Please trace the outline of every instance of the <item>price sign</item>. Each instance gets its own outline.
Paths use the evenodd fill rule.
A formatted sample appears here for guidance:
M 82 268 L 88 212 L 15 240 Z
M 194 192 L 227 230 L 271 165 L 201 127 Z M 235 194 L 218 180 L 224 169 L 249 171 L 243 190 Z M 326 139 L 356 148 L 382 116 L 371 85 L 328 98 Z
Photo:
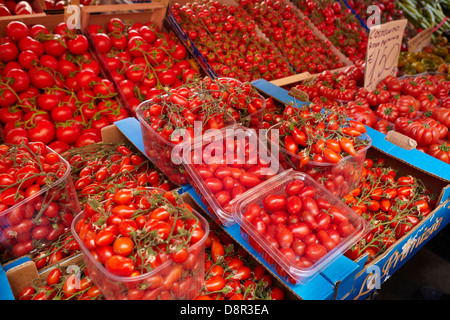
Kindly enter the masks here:
M 415 52 L 420 50 L 425 47 L 429 46 L 431 43 L 431 36 L 434 30 L 434 24 L 433 26 L 422 31 L 408 41 L 408 51 L 411 52 Z
M 405 28 L 408 20 L 404 19 L 389 22 L 381 25 L 374 26 L 370 28 L 367 51 L 366 57 L 365 70 L 364 88 L 370 91 L 375 89 L 377 84 L 383 79 L 389 75 L 396 75 L 402 40 Z

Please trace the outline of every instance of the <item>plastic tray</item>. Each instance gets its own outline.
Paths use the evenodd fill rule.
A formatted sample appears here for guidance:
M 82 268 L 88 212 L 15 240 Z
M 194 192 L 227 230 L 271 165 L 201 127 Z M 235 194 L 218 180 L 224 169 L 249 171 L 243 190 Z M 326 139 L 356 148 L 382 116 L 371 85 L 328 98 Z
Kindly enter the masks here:
M 206 219 L 199 213 L 193 210 L 194 215 L 201 221 L 204 233 L 203 239 L 188 248 L 188 259 L 183 263 L 175 263 L 170 259 L 151 271 L 137 276 L 127 277 L 115 275 L 108 271 L 100 262 L 95 259 L 93 255 L 83 244 L 75 230 L 76 225 L 84 216 L 84 212 L 80 212 L 72 222 L 71 231 L 79 245 L 84 258 L 89 275 L 107 300 L 130 300 L 129 291 L 137 289 L 143 291 L 143 299 L 152 300 L 189 300 L 194 298 L 200 293 L 204 283 L 205 245 L 206 240 L 209 234 L 209 225 Z M 182 272 L 182 277 L 177 281 L 171 283 L 169 278 L 171 270 L 179 272 Z M 146 188 L 150 190 L 158 190 L 165 191 L 157 188 Z M 194 259 L 189 258 L 190 254 Z
M 69 163 L 58 154 L 60 160 L 65 166 L 65 172 L 63 176 L 51 184 L 43 188 L 38 192 L 4 211 L 0 212 L 0 242 L 7 252 L 14 257 L 23 256 L 18 252 L 23 252 L 24 250 L 15 251 L 15 245 L 20 246 L 20 242 L 26 242 L 33 241 L 33 246 L 25 254 L 32 254 L 57 240 L 50 231 L 43 237 L 42 235 L 41 217 L 45 215 L 45 211 L 48 206 L 57 206 L 59 211 L 56 217 L 47 220 L 52 226 L 64 227 L 57 235 L 62 235 L 70 230 L 70 217 L 76 215 L 81 209 L 78 198 L 71 176 L 71 167 Z M 32 223 L 28 230 L 15 236 L 10 239 L 5 235 L 10 230 L 14 230 L 15 226 L 25 222 L 24 226 Z M 16 217 L 21 216 L 20 221 L 12 223 L 11 217 Z M 57 153 L 47 146 L 47 153 Z M 41 227 L 39 231 L 36 229 Z M 36 235 L 40 233 L 39 237 Z
M 193 152 L 197 154 L 206 148 L 210 150 L 217 147 L 221 149 L 228 139 L 235 139 L 238 141 L 248 141 L 258 145 L 258 152 L 262 155 L 260 159 L 264 159 L 263 156 L 267 156 L 270 170 L 269 174 L 262 174 L 260 183 L 268 179 L 278 173 L 285 169 L 279 164 L 278 157 L 271 158 L 267 153 L 267 145 L 256 135 L 256 130 L 247 128 L 239 124 L 222 129 L 217 132 L 203 136 L 203 140 L 195 141 L 192 145 Z M 224 205 L 220 204 L 216 197 L 200 174 L 198 169 L 205 164 L 204 158 L 201 163 L 192 163 L 191 158 L 191 152 L 187 152 L 183 151 L 183 164 L 189 176 L 189 180 L 192 186 L 201 197 L 208 210 L 218 222 L 225 226 L 229 226 L 235 223 L 232 214 L 232 210 L 235 200 L 250 190 L 252 187 L 246 187 L 246 189 L 242 194 L 235 198 L 230 200 L 229 204 Z M 226 163 L 221 165 L 227 168 L 231 168 L 235 165 Z M 216 134 L 218 138 L 225 138 L 222 140 L 215 140 Z M 250 166 L 256 166 L 256 161 L 253 161 L 254 164 Z
M 331 192 L 338 197 L 341 197 L 353 190 L 359 183 L 364 162 L 366 158 L 367 150 L 372 146 L 372 140 L 366 133 L 357 138 L 368 141 L 368 144 L 363 148 L 358 150 L 355 156 L 347 155 L 349 156 L 344 157 L 337 163 L 330 163 L 309 161 L 308 164 L 303 167 L 299 166 L 301 157 L 288 151 L 284 148 L 279 147 L 280 153 L 280 164 L 287 169 L 288 167 L 308 174 L 323 185 Z M 272 126 L 267 132 L 278 129 L 281 124 L 281 122 Z
M 304 173 L 290 169 L 281 173 L 275 177 L 259 185 L 246 194 L 239 198 L 233 208 L 233 215 L 241 228 L 241 235 L 277 272 L 285 281 L 289 281 L 294 284 L 306 284 L 347 250 L 368 232 L 368 227 L 367 222 L 338 198 L 332 194 L 321 185 L 310 177 Z M 320 259 L 308 267 L 299 266 L 297 259 L 304 256 L 295 256 L 294 260 L 289 260 L 280 250 L 271 244 L 243 215 L 250 204 L 255 203 L 261 206 L 264 198 L 270 194 L 285 194 L 285 188 L 287 184 L 295 180 L 302 180 L 305 186 L 312 186 L 316 191 L 315 199 L 321 198 L 326 200 L 333 206 L 337 208 L 346 216 L 348 220 L 354 227 L 354 231 L 342 238 L 340 243 Z M 297 237 L 303 241 L 305 237 Z

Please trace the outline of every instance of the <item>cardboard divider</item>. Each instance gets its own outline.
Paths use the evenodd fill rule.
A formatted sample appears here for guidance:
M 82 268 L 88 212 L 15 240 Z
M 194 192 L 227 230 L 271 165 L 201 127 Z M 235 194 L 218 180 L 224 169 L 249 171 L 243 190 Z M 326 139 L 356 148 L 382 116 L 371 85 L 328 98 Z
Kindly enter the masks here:
M 311 74 L 309 73 L 302 73 L 294 76 L 286 77 L 275 81 L 271 81 L 272 84 L 282 87 L 290 88 L 295 85 L 314 81 L 320 74 L 320 73 Z M 350 64 L 343 67 L 334 69 L 332 70 L 328 70 L 332 73 L 334 73 L 343 71 L 349 67 L 353 66 L 353 64 Z

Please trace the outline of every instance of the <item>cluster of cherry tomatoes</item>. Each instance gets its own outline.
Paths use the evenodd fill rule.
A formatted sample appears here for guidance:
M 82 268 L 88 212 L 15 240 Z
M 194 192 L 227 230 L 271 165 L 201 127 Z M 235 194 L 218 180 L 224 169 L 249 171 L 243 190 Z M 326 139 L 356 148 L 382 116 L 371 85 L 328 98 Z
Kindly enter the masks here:
M 402 77 L 388 76 L 380 81 L 374 90 L 369 91 L 364 88 L 361 83 L 363 65 L 359 64 L 338 72 L 323 71 L 312 82 L 294 85 L 295 88 L 304 92 L 310 101 L 326 109 L 337 111 L 345 114 L 351 118 L 385 134 L 392 130 L 402 133 L 415 140 L 418 144 L 417 149 L 450 164 L 450 146 L 448 139 L 450 124 L 450 82 L 445 77 L 438 74 L 426 74 Z
M 342 67 L 343 65 L 338 56 L 330 49 L 330 42 L 324 42 L 310 29 L 306 21 L 299 17 L 297 13 L 297 8 L 290 4 L 283 4 L 279 1 L 267 0 L 269 1 L 240 0 L 239 5 L 249 12 L 261 30 L 282 53 L 293 67 L 296 73 L 307 71 L 311 73 L 319 73 L 324 71 Z
M 189 204 L 183 202 L 175 191 L 165 191 L 161 189 L 139 187 L 137 188 L 123 188 L 109 195 L 104 202 L 89 200 L 81 214 L 77 216 L 72 227 L 73 232 L 82 249 L 87 268 L 106 298 L 111 299 L 128 299 L 132 300 L 149 299 L 191 299 L 198 294 L 203 283 L 204 271 L 204 244 L 209 228 L 205 220 L 195 212 Z
M 354 260 L 363 255 L 367 254 L 369 263 L 384 252 L 430 214 L 436 205 L 436 198 L 420 179 L 407 175 L 399 175 L 396 170 L 386 164 L 383 158 L 377 159 L 366 159 L 363 170 L 360 185 L 342 198 L 345 203 L 368 222 L 370 231 L 357 243 L 344 254 L 349 258 Z
M 295 0 L 294 2 L 302 11 L 326 37 L 352 61 L 355 61 L 360 59 L 364 60 L 366 54 L 368 39 L 368 34 L 351 10 L 342 5 L 340 1 L 330 0 L 319 1 L 305 0 Z
M 61 236 L 50 243 L 46 247 L 41 249 L 33 254 L 30 254 L 30 259 L 34 262 L 37 269 L 39 271 L 43 270 L 69 257 L 72 257 L 80 253 L 80 247 L 78 243 L 74 237 L 70 232 L 66 232 Z
M 264 257 L 269 264 L 274 265 L 279 275 L 293 283 L 308 281 L 313 276 L 309 270 L 316 268 L 339 247 L 348 246 L 353 243 L 353 239 L 357 233 L 361 235 L 364 230 L 363 220 L 346 208 L 338 198 L 327 197 L 320 185 L 306 175 L 299 173 L 291 172 L 282 179 L 279 184 L 271 190 L 264 191 L 257 197 L 250 197 L 238 205 L 241 211 L 239 219 L 241 224 L 241 231 L 251 246 Z
M 269 81 L 295 74 L 288 61 L 272 42 L 266 40 L 248 12 L 241 5 L 223 4 L 218 1 L 203 0 L 182 5 L 176 2 L 170 7 L 176 20 L 180 25 L 218 76 L 235 78 L 243 82 L 262 78 Z
M 100 129 L 118 120 L 128 117 L 128 112 L 115 100 L 116 90 L 112 82 L 102 76 L 100 66 L 89 49 L 89 43 L 86 37 L 69 29 L 64 22 L 58 24 L 52 34 L 45 26 L 37 24 L 28 26 L 19 21 L 11 21 L 6 28 L 7 37 L 2 38 L 0 46 L 1 75 L 0 82 L 0 121 L 4 128 L 4 140 L 8 143 L 17 143 L 24 139 L 32 142 L 37 141 L 44 143 L 60 153 L 73 146 L 81 146 L 101 141 Z
M 235 127 L 235 131 L 230 134 L 223 133 L 222 140 L 198 144 L 194 144 L 193 149 L 183 160 L 190 177 L 191 184 L 198 192 L 208 207 L 208 211 L 217 218 L 218 223 L 228 225 L 233 222 L 231 202 L 239 197 L 248 190 L 269 179 L 282 170 L 276 158 L 269 158 L 265 159 L 259 154 L 264 154 L 261 148 L 265 148 L 258 141 L 256 133 L 242 129 L 242 127 Z
M 328 109 L 324 109 L 318 104 L 312 104 L 299 106 L 295 104 L 286 106 L 282 114 L 283 118 L 268 130 L 279 130 L 278 140 L 270 142 L 280 145 L 280 164 L 284 167 L 306 172 L 322 184 L 335 195 L 339 196 L 350 191 L 359 179 L 360 172 L 367 150 L 370 145 L 370 138 L 365 134 L 366 128 L 362 123 L 350 119 L 344 114 Z
M 18 294 L 17 299 L 20 300 L 103 300 L 104 298 L 101 292 L 89 276 L 89 274 L 85 267 L 84 263 L 81 263 L 77 272 L 70 273 L 68 269 L 58 266 L 53 267 L 47 274 L 44 279 L 40 278 L 34 279 L 31 285 L 27 286 Z
M 176 88 L 200 75 L 197 67 L 191 63 L 187 50 L 174 34 L 170 33 L 159 27 L 153 22 L 142 23 L 138 22 L 130 26 L 126 25 L 120 18 L 112 18 L 104 25 L 92 24 L 87 27 L 87 34 L 91 38 L 95 48 L 103 64 L 110 74 L 116 85 L 123 101 L 134 115 L 137 106 L 143 101 L 148 100 L 170 88 Z
M 273 277 L 268 273 L 265 267 L 255 260 L 251 259 L 247 251 L 241 247 L 217 224 L 213 221 L 210 221 L 210 233 L 205 243 L 206 256 L 205 265 L 205 283 L 201 293 L 194 300 L 284 300 L 285 294 L 283 290 L 275 285 Z
M 67 159 L 71 167 L 71 173 L 74 184 L 80 203 L 83 204 L 90 198 L 94 198 L 98 201 L 102 201 L 108 193 L 113 192 L 122 187 L 134 188 L 139 187 L 156 187 L 169 191 L 172 187 L 161 172 L 154 167 L 154 166 L 147 158 L 136 151 L 135 147 L 127 144 L 116 144 L 98 143 L 93 145 L 77 148 L 73 148 L 65 152 L 62 156 Z
M 0 231 L 0 238 L 2 246 L 13 256 L 19 257 L 46 246 L 69 230 L 73 218 L 79 212 L 80 208 L 71 179 L 68 173 L 70 169 L 68 164 L 58 154 L 51 151 L 43 144 L 38 142 L 30 144 L 22 143 L 18 145 L 11 145 L 1 144 L 0 149 Z

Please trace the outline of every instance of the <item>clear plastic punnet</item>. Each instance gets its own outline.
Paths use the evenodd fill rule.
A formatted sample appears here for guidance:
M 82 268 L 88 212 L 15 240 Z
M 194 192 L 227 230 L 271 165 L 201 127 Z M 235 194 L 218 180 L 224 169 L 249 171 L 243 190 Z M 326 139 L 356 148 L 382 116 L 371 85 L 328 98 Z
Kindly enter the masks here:
M 2 196 L 3 200 L 7 192 L 14 189 L 18 197 L 24 197 L 22 200 L 0 212 L 0 242 L 7 252 L 15 257 L 31 254 L 49 245 L 62 235 L 70 231 L 70 222 L 81 209 L 71 175 L 71 168 L 68 162 L 51 148 L 46 147 L 45 156 L 43 151 L 32 156 L 41 160 L 34 163 L 28 162 L 25 166 L 14 168 L 18 170 L 25 170 L 18 179 L 19 187 L 14 185 L 10 187 L 2 186 Z M 52 168 L 47 160 L 44 167 L 42 159 L 48 156 L 57 154 L 50 163 L 54 163 Z M 31 153 L 30 149 L 21 145 L 9 146 L 17 151 L 21 149 Z M 19 158 L 24 159 L 18 152 L 13 160 L 18 162 Z M 39 186 L 37 192 L 32 190 L 35 186 Z M 25 184 L 31 184 L 25 190 Z M 27 166 L 34 166 L 34 168 L 27 168 Z M 29 190 L 31 195 L 26 196 Z M 38 179 L 47 179 L 42 181 Z M 16 189 L 24 189 L 24 191 Z
M 152 100 L 147 100 L 139 105 L 136 111 L 136 116 L 140 123 L 142 136 L 143 140 L 144 150 L 146 154 L 155 165 L 159 169 L 166 175 L 171 182 L 179 186 L 184 185 L 188 182 L 182 164 L 173 161 L 172 154 L 172 150 L 177 144 L 171 142 L 165 139 L 152 128 L 149 122 L 147 122 L 144 115 L 145 111 L 156 103 Z
M 301 157 L 279 146 L 280 154 L 280 164 L 285 168 L 292 168 L 298 171 L 305 172 L 319 182 L 332 193 L 338 197 L 344 196 L 354 189 L 360 181 L 362 170 L 366 158 L 367 150 L 372 146 L 372 139 L 366 134 L 361 134 L 358 139 L 366 141 L 366 145 L 357 151 L 355 156 L 349 155 L 345 156 L 337 163 L 321 162 L 309 161 L 305 166 L 301 166 Z M 282 124 L 278 123 L 269 128 L 268 133 L 274 130 L 278 130 Z M 275 142 L 271 141 L 272 145 Z
M 227 226 L 234 224 L 235 222 L 232 216 L 232 210 L 235 200 L 260 183 L 269 179 L 285 169 L 278 162 L 278 153 L 270 153 L 267 147 L 267 143 L 257 134 L 257 130 L 248 128 L 238 124 L 209 133 L 193 143 L 190 150 L 183 151 L 183 164 L 189 177 L 189 181 L 200 196 L 207 207 L 209 213 L 221 224 Z
M 200 294 L 204 283 L 205 243 L 209 233 L 209 225 L 206 219 L 193 208 L 191 213 L 199 221 L 203 236 L 196 242 L 189 245 L 187 249 L 187 255 L 182 262 L 175 262 L 170 254 L 162 254 L 158 255 L 153 247 L 141 248 L 150 254 L 145 255 L 141 252 L 136 252 L 134 259 L 141 259 L 143 266 L 150 271 L 124 276 L 116 274 L 107 269 L 104 263 L 99 260 L 99 255 L 95 249 L 89 250 L 80 238 L 80 234 L 76 231 L 80 223 L 83 224 L 83 219 L 86 219 L 85 211 L 80 212 L 73 221 L 71 231 L 80 246 L 89 275 L 107 300 L 191 300 Z M 159 245 L 163 247 L 170 246 L 176 251 L 176 244 L 172 244 L 168 241 Z M 157 190 L 164 194 L 164 190 L 156 188 L 144 188 L 150 192 Z M 139 237 L 145 230 L 141 229 L 130 237 Z M 114 214 L 109 211 L 105 211 L 108 217 Z M 186 232 L 188 231 L 184 229 L 173 233 Z M 184 205 L 183 201 L 177 205 Z M 184 219 L 179 217 L 174 219 Z
M 238 199 L 233 209 L 233 216 L 240 226 L 241 235 L 256 251 L 278 274 L 281 278 L 294 284 L 306 284 L 334 261 L 368 232 L 367 222 L 338 198 L 327 190 L 320 184 L 304 173 L 288 169 L 269 180 L 257 186 Z M 293 205 L 298 197 L 301 201 L 300 207 Z M 284 199 L 284 206 L 274 208 L 280 205 L 279 198 Z

